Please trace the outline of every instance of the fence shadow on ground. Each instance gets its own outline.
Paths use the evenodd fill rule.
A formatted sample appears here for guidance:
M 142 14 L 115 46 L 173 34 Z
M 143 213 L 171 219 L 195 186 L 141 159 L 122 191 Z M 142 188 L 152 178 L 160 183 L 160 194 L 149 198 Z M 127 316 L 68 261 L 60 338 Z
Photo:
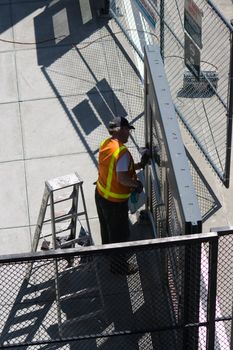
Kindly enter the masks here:
M 32 272 L 29 281 L 21 273 L 21 281 L 17 282 L 19 289 L 14 299 L 6 300 L 8 306 L 5 310 L 5 321 L 2 325 L 1 340 L 1 348 L 35 344 L 41 344 L 42 349 L 52 349 L 54 343 L 61 341 L 69 345 L 71 349 L 76 349 L 76 342 L 69 342 L 70 339 L 88 339 L 88 343 L 91 349 L 119 349 L 119 344 L 114 335 L 131 335 L 122 339 L 122 348 L 137 349 L 143 333 L 147 330 L 152 330 L 168 324 L 171 316 L 163 279 L 160 272 L 160 257 L 158 252 L 152 250 L 146 253 L 142 251 L 128 254 L 128 260 L 138 266 L 139 270 L 136 274 L 128 276 L 124 275 L 116 275 L 110 272 L 109 255 L 101 256 L 90 256 L 87 260 L 76 256 L 73 268 L 65 269 L 66 260 L 58 260 L 58 288 L 56 288 L 56 280 L 54 276 L 54 261 L 34 262 Z M 150 343 L 158 344 L 157 335 L 151 335 Z M 101 346 L 97 346 L 97 337 L 104 337 Z M 161 310 L 161 303 L 163 307 L 163 319 L 160 315 Z

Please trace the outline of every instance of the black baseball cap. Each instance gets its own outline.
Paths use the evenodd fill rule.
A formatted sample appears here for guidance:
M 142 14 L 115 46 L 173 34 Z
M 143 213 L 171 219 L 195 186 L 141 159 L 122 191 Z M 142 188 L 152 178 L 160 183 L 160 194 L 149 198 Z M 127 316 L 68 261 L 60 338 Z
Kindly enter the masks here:
M 130 125 L 127 119 L 123 117 L 117 117 L 113 118 L 113 120 L 109 122 L 109 130 L 113 130 L 118 127 L 128 127 L 128 129 L 135 129 L 134 126 Z

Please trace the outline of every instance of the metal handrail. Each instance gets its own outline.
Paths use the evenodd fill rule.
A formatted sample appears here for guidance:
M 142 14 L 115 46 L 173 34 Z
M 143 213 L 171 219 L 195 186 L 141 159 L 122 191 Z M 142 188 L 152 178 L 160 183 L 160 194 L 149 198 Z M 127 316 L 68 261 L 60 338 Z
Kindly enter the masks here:
M 0 256 L 0 264 L 14 262 L 19 262 L 26 261 L 52 259 L 57 258 L 71 257 L 77 255 L 99 254 L 103 253 L 105 254 L 110 253 L 114 250 L 118 249 L 129 250 L 133 248 L 134 250 L 144 248 L 163 248 L 167 247 L 180 246 L 189 243 L 195 243 L 208 242 L 214 240 L 218 238 L 218 234 L 215 232 L 208 232 L 210 233 L 193 234 L 189 235 L 177 236 L 161 238 L 149 239 L 137 241 L 133 241 L 120 243 L 115 243 L 104 245 L 100 245 L 84 247 L 80 246 L 80 247 L 64 249 L 60 249 L 45 251 L 33 252 L 16 254 L 4 255 Z M 233 230 L 231 232 L 233 235 Z

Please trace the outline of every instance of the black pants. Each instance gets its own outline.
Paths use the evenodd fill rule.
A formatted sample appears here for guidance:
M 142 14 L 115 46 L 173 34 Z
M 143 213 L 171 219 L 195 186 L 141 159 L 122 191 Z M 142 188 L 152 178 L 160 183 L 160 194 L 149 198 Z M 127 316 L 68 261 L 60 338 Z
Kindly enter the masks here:
M 103 12 L 106 14 L 110 13 L 109 12 L 110 4 L 110 0 L 106 0 L 104 1 L 104 5 Z
M 102 243 L 104 244 L 111 243 L 124 242 L 128 241 L 130 233 L 128 215 L 128 201 L 122 202 L 111 202 L 101 197 L 96 189 L 95 198 L 98 216 L 99 217 L 101 233 Z
M 118 203 L 109 201 L 100 196 L 96 189 L 95 196 L 96 206 L 99 219 L 101 232 L 102 244 L 115 243 L 125 242 L 128 241 L 130 233 L 129 227 L 128 212 L 128 201 Z M 114 272 L 118 272 L 127 269 L 127 256 L 123 253 L 116 252 L 111 254 L 110 259 L 111 270 Z

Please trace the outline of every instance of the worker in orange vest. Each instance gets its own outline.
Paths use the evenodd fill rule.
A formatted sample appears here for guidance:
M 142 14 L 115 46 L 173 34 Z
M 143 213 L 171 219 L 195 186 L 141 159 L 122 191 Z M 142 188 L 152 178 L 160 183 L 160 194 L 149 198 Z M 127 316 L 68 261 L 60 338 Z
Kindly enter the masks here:
M 109 132 L 111 136 L 102 142 L 99 152 L 99 166 L 98 170 L 99 174 L 96 186 L 95 198 L 98 216 L 100 223 L 102 244 L 124 242 L 128 240 L 130 233 L 128 215 L 128 199 L 133 191 L 142 192 L 143 186 L 141 182 L 137 179 L 136 170 L 146 166 L 142 162 L 135 164 L 131 154 L 125 145 L 128 140 L 130 132 L 134 127 L 128 123 L 128 119 L 121 117 L 115 117 L 109 124 Z M 134 268 L 128 264 L 124 263 L 124 268 L 119 269 L 119 273 L 122 272 L 128 274 L 136 272 Z

